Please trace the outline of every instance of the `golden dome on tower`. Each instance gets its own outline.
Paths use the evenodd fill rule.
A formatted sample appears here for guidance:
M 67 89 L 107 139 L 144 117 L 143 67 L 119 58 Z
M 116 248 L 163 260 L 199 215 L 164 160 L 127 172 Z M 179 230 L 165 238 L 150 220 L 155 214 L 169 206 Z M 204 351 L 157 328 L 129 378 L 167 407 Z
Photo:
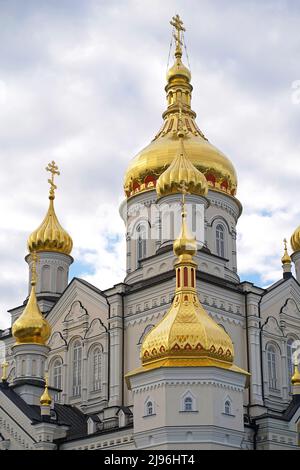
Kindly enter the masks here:
M 46 170 L 51 172 L 52 177 L 48 181 L 50 184 L 50 190 L 49 199 L 50 201 L 48 211 L 42 223 L 30 236 L 27 243 L 29 252 L 57 252 L 69 255 L 72 252 L 73 242 L 71 237 L 68 233 L 60 224 L 56 215 L 54 207 L 55 191 L 56 187 L 54 183 L 54 174 L 59 175 L 58 167 L 53 162 L 48 165 Z
M 290 241 L 291 246 L 293 250 L 293 252 L 297 252 L 300 251 L 300 226 L 296 228 L 296 229 L 292 235 Z
M 35 289 L 37 277 L 36 270 L 37 254 L 32 252 L 32 260 L 33 258 L 32 269 L 31 292 L 26 306 L 23 312 L 20 316 L 14 323 L 12 327 L 12 334 L 16 340 L 16 344 L 21 344 L 32 343 L 45 345 L 51 334 L 51 328 L 49 324 L 42 314 L 37 301 Z
M 284 253 L 281 259 L 282 264 L 284 265 L 291 264 L 291 258 L 289 254 L 288 255 L 287 246 L 287 240 L 285 239 L 283 240 L 284 244 Z
M 184 30 L 181 19 L 176 15 L 171 23 L 176 29 L 175 40 L 176 38 L 175 63 L 168 71 L 166 89 L 168 108 L 163 114 L 164 121 L 160 130 L 151 143 L 140 152 L 130 163 L 125 174 L 124 185 L 125 194 L 128 198 L 146 191 L 155 189 L 158 178 L 171 164 L 178 148 L 178 133 L 180 125 L 180 109 L 182 109 L 182 118 L 185 134 L 185 149 L 191 162 L 198 170 L 204 174 L 210 189 L 235 196 L 237 188 L 237 177 L 236 172 L 230 160 L 207 140 L 195 122 L 196 114 L 191 108 L 191 96 L 193 87 L 190 82 L 192 74 L 182 62 L 182 34 Z
M 52 402 L 52 399 L 49 393 L 48 386 L 48 374 L 45 378 L 45 387 L 43 393 L 40 398 L 40 405 L 43 406 L 51 406 Z

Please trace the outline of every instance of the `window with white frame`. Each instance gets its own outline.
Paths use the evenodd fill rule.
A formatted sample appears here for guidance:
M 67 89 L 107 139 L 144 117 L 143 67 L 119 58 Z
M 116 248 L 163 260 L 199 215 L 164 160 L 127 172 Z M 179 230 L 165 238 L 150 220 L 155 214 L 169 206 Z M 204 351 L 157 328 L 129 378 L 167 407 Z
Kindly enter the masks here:
M 224 407 L 224 413 L 227 415 L 231 415 L 231 403 L 229 399 L 228 398 L 225 402 Z
M 150 416 L 154 414 L 154 408 L 152 400 L 148 400 L 146 403 L 146 416 Z
M 92 355 L 92 372 L 93 382 L 92 387 L 93 391 L 99 391 L 101 390 L 102 382 L 102 352 L 99 346 L 97 348 L 93 350 Z
M 82 348 L 81 343 L 80 341 L 76 341 L 73 346 L 73 353 L 72 364 L 73 368 L 72 373 L 73 371 L 72 390 L 72 394 L 75 398 L 75 396 L 79 396 L 81 393 L 81 385 L 82 353 Z
M 145 226 L 141 225 L 140 224 L 137 228 L 137 262 L 139 262 L 143 259 L 146 258 L 146 237 L 147 235 Z
M 216 227 L 216 249 L 218 256 L 225 258 L 225 230 L 223 225 L 222 224 L 218 224 Z
M 277 367 L 277 354 L 276 349 L 274 345 L 270 344 L 267 348 L 267 356 L 268 370 L 269 388 L 275 390 L 279 389 L 278 388 L 278 384 Z
M 181 398 L 181 411 L 184 412 L 192 412 L 196 411 L 196 400 L 194 395 L 189 391 L 187 391 Z
M 193 399 L 189 396 L 188 396 L 184 398 L 184 411 L 186 412 L 193 411 Z
M 54 362 L 52 367 L 53 381 L 52 381 L 54 388 L 62 389 L 62 362 L 61 358 L 57 358 Z M 54 397 L 54 401 L 59 403 L 60 399 L 60 392 L 55 392 Z

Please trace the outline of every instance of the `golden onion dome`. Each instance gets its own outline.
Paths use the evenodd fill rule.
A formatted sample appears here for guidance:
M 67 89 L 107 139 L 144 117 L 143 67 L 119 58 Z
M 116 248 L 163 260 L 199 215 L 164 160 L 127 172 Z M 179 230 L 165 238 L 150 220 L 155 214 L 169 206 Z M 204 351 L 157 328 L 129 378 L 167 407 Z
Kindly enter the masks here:
M 300 374 L 299 369 L 297 364 L 295 364 L 294 367 L 294 373 L 291 379 L 292 386 L 293 385 L 300 385 Z
M 300 251 L 300 226 L 296 228 L 296 229 L 292 235 L 290 241 L 291 246 L 293 250 L 293 252 L 297 252 Z
M 180 148 L 177 155 L 171 164 L 160 176 L 157 181 L 156 190 L 159 197 L 165 196 L 171 194 L 181 192 L 183 183 L 188 193 L 193 194 L 201 195 L 205 196 L 208 191 L 208 185 L 205 177 L 190 161 L 186 154 L 183 141 L 184 133 L 178 132 L 180 143 Z
M 199 301 L 196 289 L 196 273 L 197 265 L 192 258 L 196 251 L 196 241 L 189 233 L 185 223 L 186 213 L 183 207 L 182 220 L 182 229 L 178 239 L 174 243 L 174 251 L 179 259 L 175 266 L 176 270 L 176 287 L 174 300 L 169 310 L 162 320 L 146 335 L 141 348 L 141 358 L 143 365 L 157 367 L 157 361 L 168 360 L 168 366 L 173 359 L 175 365 L 180 365 L 189 359 L 189 365 L 212 365 L 226 368 L 233 363 L 234 355 L 234 350 L 232 342 L 229 336 L 207 313 Z
M 52 400 L 52 399 L 49 393 L 48 388 L 48 377 L 46 377 L 45 382 L 45 386 L 44 391 L 40 398 L 40 405 L 43 406 L 51 406 Z
M 72 252 L 73 242 L 71 237 L 68 233 L 60 224 L 56 215 L 54 207 L 55 191 L 56 187 L 54 184 L 54 175 L 59 174 L 58 169 L 54 162 L 50 163 L 46 169 L 52 173 L 52 178 L 48 180 L 50 184 L 49 205 L 48 211 L 40 226 L 29 236 L 27 244 L 29 252 L 44 252 L 46 251 L 63 253 L 68 255 Z
M 288 255 L 287 246 L 287 241 L 288 240 L 284 239 L 284 253 L 281 259 L 282 264 L 284 265 L 291 264 L 291 258 L 289 254 Z
M 131 161 L 127 169 L 124 180 L 124 188 L 125 194 L 129 198 L 143 192 L 155 189 L 158 178 L 172 163 L 178 148 L 178 134 L 180 123 L 180 109 L 182 109 L 182 118 L 185 134 L 185 149 L 191 162 L 205 177 L 211 190 L 218 191 L 232 196 L 236 196 L 237 184 L 237 175 L 232 163 L 226 156 L 208 141 L 195 122 L 196 114 L 191 108 L 191 99 L 192 89 L 190 72 L 182 62 L 182 39 L 179 32 L 176 39 L 175 62 L 167 74 L 167 84 L 165 88 L 167 97 L 168 108 L 163 114 L 163 125 L 151 143 L 138 153 L 136 157 Z
M 16 344 L 20 344 L 31 343 L 45 345 L 51 334 L 51 328 L 49 324 L 42 314 L 37 301 L 35 288 L 36 284 L 36 268 L 37 256 L 35 252 L 32 255 L 33 260 L 32 269 L 31 292 L 26 306 L 23 312 L 20 316 L 14 323 L 12 327 L 12 334 L 16 341 Z

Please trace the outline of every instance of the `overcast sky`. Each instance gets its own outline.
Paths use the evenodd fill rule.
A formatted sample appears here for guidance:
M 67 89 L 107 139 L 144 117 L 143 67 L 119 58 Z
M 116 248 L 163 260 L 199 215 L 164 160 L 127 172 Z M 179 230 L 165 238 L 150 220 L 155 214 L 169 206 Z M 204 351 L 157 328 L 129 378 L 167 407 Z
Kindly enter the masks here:
M 27 237 L 40 223 L 48 207 L 48 187 L 45 167 L 53 158 L 59 165 L 62 174 L 58 179 L 56 210 L 62 224 L 74 238 L 72 275 L 83 277 L 103 289 L 124 279 L 125 258 L 124 227 L 117 211 L 123 198 L 123 176 L 130 159 L 153 138 L 160 126 L 165 104 L 164 85 L 171 33 L 170 18 L 177 13 L 181 15 L 187 30 L 185 37 L 192 71 L 193 108 L 198 114 L 197 122 L 209 140 L 227 155 L 235 165 L 239 180 L 238 197 L 245 209 L 238 225 L 238 266 L 241 277 L 265 286 L 281 277 L 282 238 L 289 236 L 300 222 L 300 130 L 300 4 L 298 0 L 90 0 L 0 0 L 0 152 L 1 160 L 0 183 L 1 190 L 0 205 L 0 328 L 9 326 L 8 309 L 20 304 L 26 298 L 28 274 L 25 261 Z

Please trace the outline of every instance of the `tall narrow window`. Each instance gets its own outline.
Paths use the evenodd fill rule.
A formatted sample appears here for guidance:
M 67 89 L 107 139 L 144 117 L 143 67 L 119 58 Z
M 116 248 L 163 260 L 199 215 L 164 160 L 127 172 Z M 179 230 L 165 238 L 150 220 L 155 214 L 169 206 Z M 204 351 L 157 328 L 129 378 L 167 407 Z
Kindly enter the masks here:
M 61 267 L 60 266 L 57 270 L 57 289 L 56 289 L 58 293 L 62 293 L 64 288 L 64 269 Z
M 45 264 L 42 268 L 41 282 L 42 292 L 49 292 L 50 290 L 50 266 L 46 265 Z
M 186 267 L 184 267 L 184 287 L 187 287 L 188 285 L 188 268 Z
M 268 372 L 269 381 L 269 385 L 270 389 L 276 390 L 278 385 L 277 374 L 277 357 L 275 348 L 273 345 L 269 345 L 267 351 Z
M 99 391 L 101 390 L 102 380 L 101 381 L 102 375 L 102 353 L 100 348 L 96 348 L 93 352 L 92 356 L 93 366 L 93 391 Z
M 195 285 L 195 276 L 194 278 L 195 274 L 194 274 L 195 272 L 193 268 L 191 270 L 191 285 L 194 289 Z
M 192 397 L 189 397 L 189 396 L 184 399 L 184 411 L 186 412 L 193 411 L 193 402 Z
M 231 404 L 229 400 L 226 400 L 224 407 L 224 410 L 225 414 L 230 415 L 231 413 Z
M 74 344 L 73 349 L 73 381 L 72 392 L 73 396 L 79 396 L 81 393 L 81 377 L 82 355 L 82 347 L 80 342 L 78 341 L 77 340 Z
M 223 225 L 219 224 L 216 227 L 216 249 L 218 256 L 225 258 L 225 233 Z
M 181 285 L 180 280 L 181 271 L 179 267 L 177 270 L 177 286 L 179 289 Z
M 139 262 L 146 257 L 146 230 L 144 226 L 140 225 L 137 228 L 137 261 Z
M 61 359 L 56 359 L 53 365 L 53 385 L 55 388 L 62 389 L 62 363 Z M 60 392 L 55 392 L 54 396 L 54 400 L 57 402 L 61 401 L 60 400 Z
M 153 405 L 152 401 L 148 401 L 146 405 L 146 415 L 149 416 L 153 415 Z

